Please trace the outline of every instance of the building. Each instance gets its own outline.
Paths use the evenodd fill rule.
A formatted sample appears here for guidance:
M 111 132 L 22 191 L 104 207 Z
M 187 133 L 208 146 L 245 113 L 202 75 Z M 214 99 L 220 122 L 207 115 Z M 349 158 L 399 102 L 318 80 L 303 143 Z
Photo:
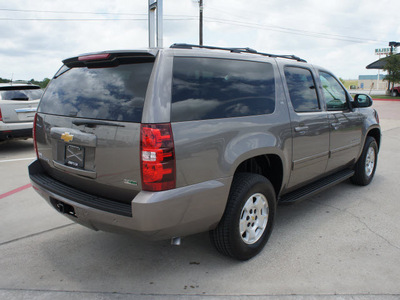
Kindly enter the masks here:
M 358 82 L 358 88 L 364 90 L 387 90 L 388 86 L 388 82 L 382 80 L 384 79 L 386 75 L 379 74 L 381 75 L 363 75 L 359 75 Z M 379 76 L 379 80 L 378 77 L 378 76 Z

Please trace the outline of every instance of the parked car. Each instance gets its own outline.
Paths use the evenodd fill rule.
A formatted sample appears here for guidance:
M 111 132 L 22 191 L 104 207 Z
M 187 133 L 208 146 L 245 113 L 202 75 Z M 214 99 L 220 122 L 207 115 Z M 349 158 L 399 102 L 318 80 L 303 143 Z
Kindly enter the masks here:
M 372 98 L 359 94 L 352 98 L 337 78 L 326 69 L 312 65 L 295 56 L 259 53 L 252 49 L 222 48 L 181 44 L 175 44 L 168 49 L 102 52 L 69 58 L 52 79 L 40 103 L 34 126 L 34 137 L 37 159 L 28 168 L 33 187 L 50 205 L 73 221 L 95 230 L 133 233 L 152 239 L 169 239 L 178 244 L 182 236 L 209 231 L 212 242 L 220 253 L 245 261 L 256 255 L 265 245 L 272 231 L 277 203 L 292 203 L 301 200 L 349 178 L 357 185 L 368 185 L 374 177 L 381 138 L 378 114 L 371 106 Z
M 28 83 L 0 83 L 0 141 L 8 139 L 21 138 L 28 138 L 32 137 L 33 122 L 39 101 L 43 93 L 43 91 L 40 86 L 35 85 Z
M 396 86 L 392 88 L 391 91 L 391 96 L 396 97 L 398 97 L 400 94 L 400 86 Z

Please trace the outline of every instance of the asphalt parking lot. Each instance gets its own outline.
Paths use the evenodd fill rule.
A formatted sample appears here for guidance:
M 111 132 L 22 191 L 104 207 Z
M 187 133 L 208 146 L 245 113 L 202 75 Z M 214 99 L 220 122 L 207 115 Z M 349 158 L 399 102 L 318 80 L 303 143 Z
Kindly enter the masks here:
M 27 166 L 35 156 L 31 140 L 3 142 L 0 146 L 0 299 L 203 299 L 400 299 L 400 154 L 400 102 L 388 101 L 375 101 L 374 106 L 380 114 L 383 136 L 377 171 L 373 181 L 368 187 L 358 187 L 346 182 L 307 200 L 292 206 L 279 206 L 274 231 L 265 249 L 255 258 L 246 262 L 238 262 L 220 255 L 213 248 L 208 239 L 208 234 L 200 234 L 184 238 L 181 246 L 171 246 L 169 241 L 153 242 L 138 240 L 125 236 L 93 231 L 72 223 L 49 206 L 29 185 Z

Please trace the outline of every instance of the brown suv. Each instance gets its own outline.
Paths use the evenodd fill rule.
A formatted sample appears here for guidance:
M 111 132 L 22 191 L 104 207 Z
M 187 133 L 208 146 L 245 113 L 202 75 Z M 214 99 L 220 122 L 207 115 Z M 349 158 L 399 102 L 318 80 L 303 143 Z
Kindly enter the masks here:
M 371 108 L 372 100 L 368 95 L 357 95 L 353 99 L 335 76 L 327 70 L 310 64 L 295 56 L 259 53 L 251 49 L 223 48 L 176 44 L 168 49 L 102 52 L 67 59 L 51 81 L 39 105 L 34 128 L 37 160 L 28 167 L 34 189 L 51 205 L 72 220 L 95 230 L 133 233 L 152 239 L 172 239 L 176 242 L 183 236 L 210 230 L 212 243 L 222 253 L 244 261 L 261 251 L 271 234 L 277 203 L 293 203 L 349 178 L 358 185 L 368 185 L 374 176 L 381 136 L 377 112 Z

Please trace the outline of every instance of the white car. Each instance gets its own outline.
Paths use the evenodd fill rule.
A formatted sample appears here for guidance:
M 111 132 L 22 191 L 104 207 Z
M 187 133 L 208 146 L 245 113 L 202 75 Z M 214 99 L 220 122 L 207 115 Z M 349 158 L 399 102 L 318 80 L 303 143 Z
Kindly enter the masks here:
M 22 83 L 0 83 L 0 141 L 17 138 L 28 138 L 32 137 L 33 122 L 39 101 L 43 93 L 43 91 L 40 86 L 35 85 L 28 83 L 20 84 Z

